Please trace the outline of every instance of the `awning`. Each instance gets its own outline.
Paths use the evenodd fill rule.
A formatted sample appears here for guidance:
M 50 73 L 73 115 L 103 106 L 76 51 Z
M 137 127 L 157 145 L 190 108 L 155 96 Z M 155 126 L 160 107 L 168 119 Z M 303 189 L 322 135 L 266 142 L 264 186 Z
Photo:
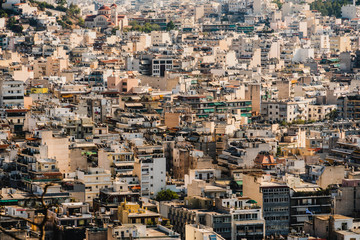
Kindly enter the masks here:
M 88 156 L 95 155 L 98 153 L 89 151 L 85 151 L 81 153 L 83 154 L 81 155 L 87 155 Z
M 225 103 L 221 102 L 215 102 L 214 105 L 217 106 L 222 106 L 227 105 Z
M 126 103 L 125 106 L 128 107 L 143 107 L 143 104 L 141 103 Z
M 204 112 L 207 113 L 213 113 L 214 111 L 214 109 L 204 109 Z

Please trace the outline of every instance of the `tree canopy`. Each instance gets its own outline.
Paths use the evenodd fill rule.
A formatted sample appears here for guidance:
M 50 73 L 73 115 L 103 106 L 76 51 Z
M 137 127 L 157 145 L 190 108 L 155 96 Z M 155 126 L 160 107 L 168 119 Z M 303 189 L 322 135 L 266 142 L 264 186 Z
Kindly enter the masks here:
M 166 30 L 169 31 L 175 29 L 175 23 L 174 25 L 173 21 L 171 21 L 167 23 L 167 25 Z
M 140 25 L 137 21 L 132 21 L 128 24 L 131 26 L 131 30 L 136 31 L 142 32 L 149 33 L 153 31 L 157 31 L 160 30 L 160 26 L 156 24 L 145 23 L 144 25 Z
M 169 201 L 173 199 L 177 199 L 179 198 L 178 194 L 174 192 L 169 189 L 165 190 L 163 190 L 159 192 L 158 193 L 156 197 L 156 200 L 159 201 Z
M 342 17 L 341 16 L 341 7 L 344 5 L 350 4 L 350 1 L 346 0 L 324 0 L 326 1 L 318 0 L 313 1 L 310 6 L 311 10 L 316 10 L 320 12 L 323 16 L 334 16 L 338 18 Z

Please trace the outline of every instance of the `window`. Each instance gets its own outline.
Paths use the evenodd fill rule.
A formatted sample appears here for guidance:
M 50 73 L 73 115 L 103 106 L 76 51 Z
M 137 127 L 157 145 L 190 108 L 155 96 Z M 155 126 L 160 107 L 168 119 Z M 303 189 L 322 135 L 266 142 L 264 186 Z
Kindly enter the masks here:
M 347 223 L 345 222 L 346 223 L 342 223 L 342 230 L 347 230 Z

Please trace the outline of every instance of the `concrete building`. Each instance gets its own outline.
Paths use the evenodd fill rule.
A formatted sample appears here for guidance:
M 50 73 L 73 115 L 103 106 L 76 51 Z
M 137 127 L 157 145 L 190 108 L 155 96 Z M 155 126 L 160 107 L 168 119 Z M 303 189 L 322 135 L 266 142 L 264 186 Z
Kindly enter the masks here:
M 304 231 L 304 223 L 314 218 L 314 216 L 326 214 L 331 214 L 331 196 L 328 190 L 321 190 L 320 188 L 312 186 L 307 186 L 306 184 L 300 187 L 296 187 L 292 188 L 291 195 L 291 211 L 290 215 L 291 219 L 291 228 L 300 231 Z
M 349 37 L 347 36 L 331 36 L 330 39 L 330 50 L 334 52 L 344 52 L 351 51 L 351 42 Z
M 248 196 L 256 201 L 258 205 L 262 208 L 263 212 L 263 216 L 265 220 L 265 235 L 269 236 L 277 234 L 287 235 L 290 230 L 290 190 L 288 186 L 284 183 L 272 182 L 270 176 L 261 175 L 243 174 L 243 195 Z
M 80 181 L 85 184 L 85 202 L 89 203 L 91 207 L 95 198 L 99 197 L 100 191 L 100 189 L 109 187 L 111 184 L 111 176 L 110 172 L 101 168 L 89 168 L 89 171 L 77 170 L 76 175 L 79 181 Z
M 325 215 L 315 216 L 312 221 L 310 221 L 305 224 L 304 231 L 312 236 L 320 238 L 325 238 L 330 240 L 341 239 L 360 239 L 360 234 L 354 231 L 353 226 L 353 218 L 348 217 L 340 215 L 334 215 Z
M 135 175 L 139 178 L 141 190 L 141 196 L 146 197 L 154 198 L 159 191 L 165 190 L 166 182 L 166 159 L 165 159 L 162 146 L 150 145 L 145 145 L 141 146 L 137 146 L 135 152 L 135 156 L 136 158 L 134 167 L 134 171 Z
M 346 18 L 351 20 L 352 19 L 360 17 L 360 8 L 359 6 L 355 6 L 355 4 L 349 4 L 341 7 L 341 10 L 342 18 Z
M 195 239 L 204 240 L 209 239 L 220 240 L 224 240 L 224 238 L 220 236 L 220 235 L 213 231 L 213 229 L 202 225 L 188 224 L 185 227 L 185 239 Z
M 20 107 L 24 106 L 24 96 L 25 90 L 24 83 L 21 81 L 9 80 L 2 79 L 1 81 L 0 79 L 0 90 L 1 94 L 0 99 L 0 106 L 3 107 L 11 107 L 13 106 Z

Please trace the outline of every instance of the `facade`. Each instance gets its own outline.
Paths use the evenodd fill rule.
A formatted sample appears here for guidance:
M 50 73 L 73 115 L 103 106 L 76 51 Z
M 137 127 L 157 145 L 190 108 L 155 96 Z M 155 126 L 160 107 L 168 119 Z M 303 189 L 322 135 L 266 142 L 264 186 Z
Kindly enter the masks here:
M 122 30 L 125 26 L 128 26 L 128 21 L 126 16 L 124 15 L 118 15 L 117 9 L 117 5 L 113 3 L 110 7 L 106 6 L 105 5 L 99 8 L 98 13 L 97 15 L 88 15 L 85 19 L 85 26 L 89 28 L 113 28 L 117 27 Z
M 252 183 L 248 185 L 243 185 L 243 194 L 250 197 L 256 201 L 262 207 L 263 215 L 265 222 L 266 230 L 265 232 L 267 236 L 275 235 L 276 234 L 287 235 L 290 230 L 290 190 L 288 186 L 283 183 L 269 182 L 265 179 L 261 180 L 261 176 L 253 175 L 244 175 L 243 181 L 250 182 Z
M 352 19 L 357 18 L 360 16 L 360 8 L 354 4 L 353 5 L 349 4 L 341 7 L 342 18 Z
M 141 192 L 141 196 L 145 197 L 154 197 L 160 190 L 165 190 L 166 182 L 166 158 L 165 160 L 162 146 L 153 146 L 140 146 L 136 148 L 136 159 L 134 167 L 134 172 L 138 177 L 140 182 Z
M 280 121 L 291 122 L 295 120 L 301 119 L 302 120 L 308 120 L 309 116 L 308 102 L 263 102 L 262 105 L 262 115 L 264 115 L 264 118 L 270 121 L 276 122 Z
M 293 188 L 291 194 L 291 200 L 290 224 L 291 228 L 300 231 L 304 230 L 304 223 L 309 220 L 313 219 L 315 216 L 323 214 L 331 214 L 331 197 L 328 191 L 324 190 L 304 188 L 303 189 Z
M 290 189 L 285 185 L 275 185 L 277 184 L 271 185 L 263 184 L 261 187 L 263 198 L 263 215 L 266 223 L 266 235 L 272 235 L 277 234 L 286 235 L 289 233 L 290 211 L 289 206 L 290 208 Z
M 0 106 L 5 107 L 10 107 L 14 106 L 19 107 L 23 107 L 24 105 L 24 92 L 25 94 L 24 84 L 22 81 L 8 80 L 2 79 L 4 80 L 0 80 L 0 90 L 1 94 L 0 101 Z
M 76 173 L 78 179 L 85 184 L 85 202 L 89 203 L 91 205 L 93 204 L 93 200 L 98 197 L 99 197 L 101 188 L 108 188 L 111 184 L 111 176 L 110 172 L 101 168 L 90 168 L 89 171 L 79 171 L 79 169 Z

